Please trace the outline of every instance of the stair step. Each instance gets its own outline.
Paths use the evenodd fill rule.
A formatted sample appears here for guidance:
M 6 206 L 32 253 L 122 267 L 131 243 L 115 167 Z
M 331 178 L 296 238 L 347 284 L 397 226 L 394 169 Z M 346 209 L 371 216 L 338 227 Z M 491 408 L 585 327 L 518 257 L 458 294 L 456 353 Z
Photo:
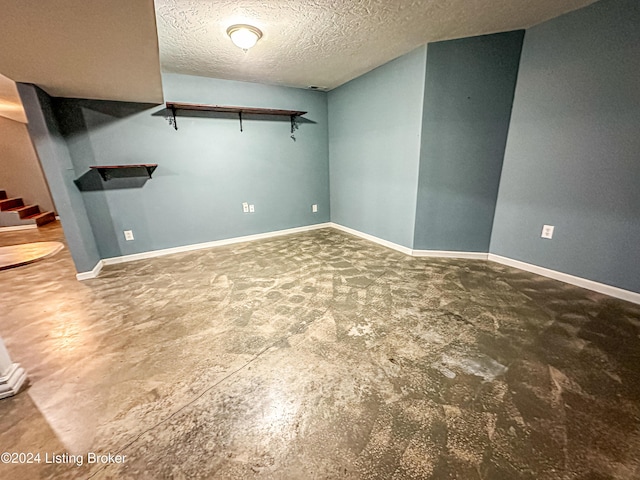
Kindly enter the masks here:
M 13 208 L 25 206 L 23 201 L 22 198 L 18 197 L 14 197 L 16 198 L 12 198 L 4 199 L 0 200 L 0 211 L 5 211 Z
M 54 222 L 56 219 L 55 213 L 52 211 L 47 211 L 49 212 L 44 212 L 37 215 L 34 218 L 38 227 L 42 226 L 49 223 Z
M 45 224 L 50 222 L 55 221 L 55 214 L 52 210 L 47 212 L 37 213 L 22 218 L 22 220 L 34 220 L 39 227 Z
M 6 191 L 2 190 L 0 190 L 0 200 L 7 199 L 7 196 Z
M 23 219 L 40 213 L 40 209 L 38 205 L 30 205 L 26 206 L 9 209 L 9 211 L 13 211 L 18 212 L 19 218 Z

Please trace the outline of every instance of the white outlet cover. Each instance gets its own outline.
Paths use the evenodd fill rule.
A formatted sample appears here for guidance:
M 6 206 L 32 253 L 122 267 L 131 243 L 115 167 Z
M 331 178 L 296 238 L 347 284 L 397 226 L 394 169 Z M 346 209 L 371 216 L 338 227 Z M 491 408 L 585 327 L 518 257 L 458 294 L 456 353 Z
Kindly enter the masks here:
M 317 204 L 313 204 L 315 205 L 312 205 L 312 212 L 314 213 L 318 212 L 318 208 Z
M 550 225 L 544 225 L 542 231 L 541 237 L 545 239 L 552 239 L 554 231 L 554 226 Z
M 248 213 L 249 211 L 249 206 L 247 202 L 243 202 L 242 204 L 243 210 L 244 213 Z
M 130 241 L 134 240 L 134 236 L 132 230 L 128 230 L 123 232 L 126 241 Z
M 255 212 L 255 208 L 253 204 L 249 205 L 249 211 L 250 213 L 254 213 Z

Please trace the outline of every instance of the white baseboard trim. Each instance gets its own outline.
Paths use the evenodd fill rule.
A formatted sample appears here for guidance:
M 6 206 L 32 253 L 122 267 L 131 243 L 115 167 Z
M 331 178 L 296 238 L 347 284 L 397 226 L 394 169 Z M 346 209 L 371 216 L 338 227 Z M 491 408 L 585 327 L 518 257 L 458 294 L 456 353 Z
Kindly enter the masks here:
M 408 255 L 416 257 L 451 258 L 479 260 L 487 260 L 540 275 L 640 305 L 640 293 L 634 292 L 564 273 L 490 253 L 429 250 L 415 250 L 333 222 L 324 223 L 252 235 L 158 250 L 104 259 L 100 260 L 91 272 L 83 272 L 76 275 L 77 279 L 81 281 L 98 277 L 104 265 L 112 265 L 173 254 L 186 252 L 270 238 L 331 227 Z
M 613 297 L 634 303 L 640 304 L 640 293 L 630 291 L 616 287 L 557 271 L 524 262 L 493 254 L 488 254 L 488 260 L 494 262 L 547 277 Z
M 488 260 L 488 253 L 476 252 L 451 251 L 429 250 L 413 250 L 411 254 L 415 257 L 427 257 L 446 258 L 463 259 L 484 260 Z
M 100 260 L 91 271 L 78 273 L 76 275 L 77 280 L 81 281 L 95 278 L 98 276 L 104 265 L 104 261 Z
M 328 226 L 364 239 L 368 240 L 372 242 L 392 249 L 408 255 L 412 255 L 412 249 L 371 235 L 336 223 L 331 222 Z
M 0 227 L 0 233 L 15 231 L 25 230 L 32 229 L 36 229 L 38 228 L 36 224 L 28 224 L 30 225 L 26 225 L 10 226 Z
M 227 245 L 265 239 L 292 234 L 315 230 L 329 227 L 330 223 L 324 223 L 306 226 L 245 236 L 226 239 L 215 241 L 157 250 L 103 259 L 102 261 L 104 265 L 111 265 L 152 258 L 173 254 L 217 247 Z
M 487 260 L 489 254 L 480 252 L 445 251 L 435 250 L 415 250 L 374 236 L 336 223 L 330 223 L 331 227 L 373 242 L 411 256 L 418 257 L 454 258 L 463 259 L 470 259 Z
M 334 223 L 328 224 L 334 228 L 412 256 L 417 257 L 452 258 L 464 259 L 485 260 L 502 264 L 550 278 L 630 302 L 640 304 L 640 293 L 630 291 L 594 281 L 571 275 L 493 254 L 488 253 L 430 250 L 413 250 L 386 240 Z
M 6 398 L 17 394 L 24 383 L 26 379 L 26 371 L 17 363 L 13 363 L 7 372 L 2 376 L 0 376 L 0 399 Z

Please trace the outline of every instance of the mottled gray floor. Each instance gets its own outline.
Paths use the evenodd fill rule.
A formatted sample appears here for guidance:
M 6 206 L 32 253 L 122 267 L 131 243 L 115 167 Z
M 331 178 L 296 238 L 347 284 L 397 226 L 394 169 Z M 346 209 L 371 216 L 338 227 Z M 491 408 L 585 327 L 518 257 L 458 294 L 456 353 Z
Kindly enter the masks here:
M 328 228 L 312 232 L 106 267 L 98 279 L 77 283 L 67 249 L 39 263 L 0 272 L 0 332 L 14 359 L 27 369 L 31 386 L 15 397 L 0 402 L 0 451 L 79 454 L 91 452 L 126 454 L 125 464 L 75 466 L 67 464 L 0 465 L 0 479 L 58 478 L 381 479 L 640 479 L 640 307 L 500 265 L 476 261 L 412 258 Z M 33 231 L 0 235 L 0 244 L 62 239 L 58 226 Z

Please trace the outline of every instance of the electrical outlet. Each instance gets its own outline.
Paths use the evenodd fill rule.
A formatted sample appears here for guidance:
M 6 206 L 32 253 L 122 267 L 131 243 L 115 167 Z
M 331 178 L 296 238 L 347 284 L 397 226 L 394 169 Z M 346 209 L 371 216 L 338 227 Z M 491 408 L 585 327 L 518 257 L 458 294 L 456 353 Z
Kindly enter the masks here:
M 317 204 L 313 204 L 312 207 L 312 211 L 313 213 L 317 213 L 318 212 L 318 208 Z
M 242 205 L 243 209 L 243 213 L 248 213 L 249 211 L 249 206 L 247 202 L 243 202 Z
M 554 226 L 548 225 L 544 225 L 542 231 L 541 237 L 545 239 L 552 239 L 554 231 Z
M 134 236 L 132 230 L 128 230 L 124 231 L 124 236 L 126 241 L 130 241 L 134 240 Z
M 249 211 L 250 213 L 254 213 L 255 212 L 255 208 L 253 204 L 249 205 Z

